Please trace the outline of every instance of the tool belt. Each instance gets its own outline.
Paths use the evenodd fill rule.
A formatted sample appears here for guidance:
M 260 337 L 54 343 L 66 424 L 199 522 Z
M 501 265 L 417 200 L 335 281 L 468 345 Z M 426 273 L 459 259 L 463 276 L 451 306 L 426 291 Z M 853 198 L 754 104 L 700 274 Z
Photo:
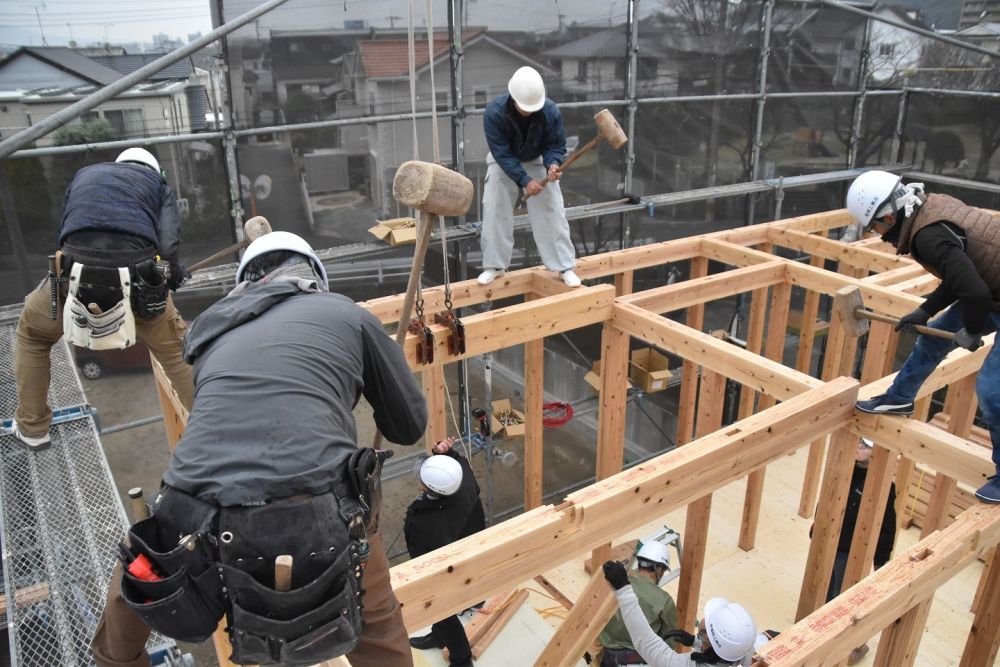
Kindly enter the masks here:
M 605 648 L 602 653 L 601 658 L 601 667 L 615 667 L 619 665 L 640 665 L 647 664 L 645 660 L 638 652 L 633 649 L 613 649 Z
M 53 282 L 53 299 L 64 292 L 66 300 L 63 316 L 64 333 L 71 343 L 96 350 L 125 348 L 135 343 L 135 316 L 147 321 L 165 313 L 168 293 L 167 280 L 158 269 L 154 247 L 135 250 L 98 250 L 66 243 L 61 250 L 57 269 L 49 275 Z M 64 289 L 60 275 L 68 271 L 69 278 Z
M 151 628 L 181 641 L 201 641 L 210 636 L 225 612 L 233 651 L 230 661 L 242 664 L 312 665 L 351 652 L 363 632 L 361 579 L 368 552 L 368 528 L 375 525 L 380 506 L 378 477 L 383 457 L 371 450 L 358 450 L 345 467 L 345 475 L 330 493 L 275 499 L 259 505 L 218 508 L 168 486 L 162 490 L 152 516 L 131 527 L 126 550 L 147 556 L 161 581 L 141 581 L 130 574 L 126 563 L 122 586 L 123 598 Z M 292 556 L 291 589 L 279 592 L 275 586 L 275 558 L 284 555 Z

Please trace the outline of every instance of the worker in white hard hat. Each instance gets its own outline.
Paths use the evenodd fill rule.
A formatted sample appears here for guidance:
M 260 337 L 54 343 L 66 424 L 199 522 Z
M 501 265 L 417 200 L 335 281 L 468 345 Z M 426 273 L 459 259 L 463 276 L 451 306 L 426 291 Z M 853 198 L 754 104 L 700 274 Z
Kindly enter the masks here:
M 409 555 L 414 558 L 481 531 L 485 528 L 484 510 L 479 496 L 479 488 L 468 460 L 454 449 L 455 437 L 435 443 L 431 456 L 424 460 L 419 469 L 420 494 L 407 509 L 403 530 Z M 410 646 L 422 650 L 447 648 L 449 652 L 449 664 L 456 667 L 469 667 L 473 664 L 470 644 L 458 615 L 453 615 L 432 624 L 430 634 L 410 639 Z
M 915 325 L 925 325 L 940 312 L 930 326 L 955 333 L 954 342 L 926 335 L 918 336 L 915 346 L 886 393 L 858 402 L 855 406 L 862 411 L 876 414 L 911 415 L 919 387 L 949 352 L 958 347 L 974 351 L 983 345 L 983 337 L 1000 329 L 1000 226 L 996 217 L 987 211 L 969 206 L 951 196 L 940 194 L 925 195 L 922 183 L 903 184 L 899 177 L 884 171 L 869 171 L 856 178 L 848 190 L 847 207 L 856 220 L 897 248 L 897 254 L 909 254 L 928 271 L 940 279 L 940 284 L 918 308 L 901 318 L 896 330 L 915 336 Z M 978 373 L 976 388 L 980 412 L 991 434 L 995 473 L 976 493 L 978 500 L 989 503 L 1000 503 L 1000 352 L 995 345 L 987 355 Z
M 196 392 L 186 427 L 170 459 L 150 518 L 134 524 L 121 548 L 122 566 L 109 585 L 108 601 L 92 645 L 97 667 L 149 667 L 144 648 L 151 628 L 181 641 L 202 641 L 214 632 L 222 615 L 227 615 L 234 663 L 308 665 L 345 655 L 354 667 L 412 666 L 412 655 L 399 603 L 393 592 L 378 520 L 381 504 L 380 469 L 386 453 L 358 446 L 354 408 L 363 395 L 371 407 L 375 423 L 388 441 L 410 446 L 423 436 L 427 418 L 426 401 L 400 347 L 390 338 L 377 318 L 345 296 L 328 292 L 327 273 L 312 247 L 297 235 L 278 231 L 261 236 L 248 247 L 237 270 L 237 286 L 193 321 L 184 345 L 184 357 L 193 364 Z M 143 553 L 169 585 L 151 586 L 136 577 L 129 559 Z M 291 557 L 291 591 L 276 584 L 276 564 Z
M 678 629 L 677 607 L 671 595 L 659 586 L 659 582 L 670 568 L 668 546 L 662 542 L 652 540 L 643 542 L 636 554 L 636 567 L 629 575 L 629 581 L 644 617 L 655 634 L 662 639 L 667 639 L 669 635 Z M 611 667 L 617 665 L 642 664 L 646 661 L 637 652 L 619 610 L 600 633 L 598 643 L 602 648 L 599 664 L 603 667 Z M 674 639 L 668 639 L 670 646 L 676 648 L 678 642 Z
M 477 279 L 480 284 L 489 284 L 509 268 L 513 247 L 513 212 L 520 190 L 524 190 L 533 236 L 543 264 L 549 269 L 560 274 L 565 285 L 579 287 L 581 282 L 575 271 L 575 249 L 571 238 L 560 187 L 558 168 L 566 158 L 566 144 L 562 116 L 556 104 L 545 96 L 545 87 L 541 75 L 534 68 L 526 66 L 517 70 L 509 81 L 508 92 L 492 100 L 485 111 L 484 130 L 490 152 L 487 158 L 487 172 L 483 196 L 483 219 L 481 241 L 483 270 Z
M 64 335 L 70 343 L 95 350 L 127 348 L 142 339 L 161 364 L 185 408 L 191 408 L 193 389 L 190 367 L 182 360 L 181 347 L 186 324 L 174 306 L 170 291 L 178 287 L 186 274 L 178 259 L 181 221 L 174 192 L 167 183 L 154 156 L 144 148 L 128 148 L 114 162 L 89 165 L 77 171 L 66 192 L 57 241 L 58 251 L 49 257 L 49 275 L 26 297 L 16 331 L 14 366 L 17 383 L 18 402 L 13 421 L 13 436 L 22 447 L 36 452 L 50 447 L 52 412 L 47 400 L 50 381 L 50 350 Z
M 605 578 L 613 588 L 626 626 L 638 652 L 650 667 L 688 667 L 694 665 L 718 667 L 741 665 L 754 648 L 757 632 L 755 623 L 745 608 L 722 597 L 711 598 L 705 604 L 702 619 L 690 653 L 677 653 L 661 638 L 654 633 L 644 615 L 629 580 L 624 565 L 616 561 L 607 561 L 603 566 Z

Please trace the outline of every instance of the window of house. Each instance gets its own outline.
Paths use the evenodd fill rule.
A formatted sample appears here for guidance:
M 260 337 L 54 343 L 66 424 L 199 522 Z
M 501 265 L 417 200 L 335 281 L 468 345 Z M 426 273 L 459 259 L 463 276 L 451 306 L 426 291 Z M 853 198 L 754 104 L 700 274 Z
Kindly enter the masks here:
M 894 44 L 879 44 L 879 56 L 892 56 L 894 49 Z
M 638 79 L 646 81 L 655 79 L 657 74 L 657 61 L 654 59 L 639 59 L 638 64 L 637 73 Z
M 576 80 L 584 83 L 587 79 L 588 73 L 588 63 L 583 60 L 578 61 L 577 74 Z
M 615 62 L 615 70 L 614 75 L 616 80 L 624 80 L 625 76 L 626 64 L 624 60 Z
M 119 110 L 105 110 L 103 113 L 104 117 L 117 133 L 124 136 L 128 136 L 141 135 L 145 133 L 145 121 L 142 110 L 138 109 L 123 109 Z
M 99 114 L 95 111 L 89 111 L 82 114 L 80 118 L 82 123 L 86 123 L 99 119 Z
M 474 93 L 474 108 L 480 109 L 481 108 L 485 108 L 487 105 L 487 90 L 475 90 Z

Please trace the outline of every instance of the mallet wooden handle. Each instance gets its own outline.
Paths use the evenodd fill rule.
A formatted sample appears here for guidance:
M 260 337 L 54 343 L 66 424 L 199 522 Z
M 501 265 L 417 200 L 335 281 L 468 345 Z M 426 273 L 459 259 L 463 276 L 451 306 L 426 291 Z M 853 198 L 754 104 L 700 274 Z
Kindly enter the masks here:
M 854 311 L 854 315 L 871 320 L 892 324 L 894 325 L 899 323 L 899 319 L 864 309 L 859 308 Z M 914 325 L 915 330 L 920 333 L 948 340 L 955 340 L 955 333 L 921 325 Z
M 238 242 L 220 250 L 188 267 L 188 271 L 192 272 L 211 265 L 217 262 L 217 261 L 242 249 L 248 245 L 250 240 L 245 238 L 243 241 Z
M 292 555 L 278 555 L 275 560 L 275 590 L 285 592 L 291 590 L 291 583 L 293 560 Z
M 557 171 L 561 174 L 566 169 L 581 156 L 592 149 L 598 144 L 602 137 L 599 134 L 582 147 L 569 156 L 563 164 L 557 167 Z M 543 188 L 547 186 L 549 182 L 547 175 L 539 182 Z

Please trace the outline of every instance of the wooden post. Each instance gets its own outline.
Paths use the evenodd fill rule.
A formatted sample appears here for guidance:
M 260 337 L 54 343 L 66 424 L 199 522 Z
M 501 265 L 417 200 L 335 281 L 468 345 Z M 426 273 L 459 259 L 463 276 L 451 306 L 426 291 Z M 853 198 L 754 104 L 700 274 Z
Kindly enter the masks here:
M 634 271 L 630 270 L 615 274 L 615 280 L 616 296 L 621 296 L 631 294 L 633 290 L 634 278 Z
M 161 409 L 169 450 L 172 452 L 183 434 L 188 418 L 188 411 L 182 404 L 170 381 L 158 360 L 150 352 L 150 360 L 159 402 Z
M 787 282 L 772 286 L 768 322 L 768 327 L 764 353 L 765 358 L 781 363 L 784 353 L 789 309 L 791 298 L 791 285 Z M 747 481 L 743 513 L 738 544 L 741 549 L 748 551 L 754 548 L 762 500 L 766 466 L 750 472 Z M 776 401 L 773 396 L 761 396 L 758 409 L 763 410 L 774 405 Z
M 856 438 L 848 429 L 842 428 L 831 434 L 820 497 L 796 614 L 797 622 L 821 606 L 825 601 L 843 519 L 843 511 L 848 495 L 856 445 Z
M 524 499 L 526 511 L 541 505 L 543 496 L 543 446 L 544 360 L 544 338 L 525 343 L 524 349 L 525 405 L 525 415 L 526 425 L 524 445 Z
M 627 368 L 629 348 L 629 335 L 609 322 L 604 325 L 602 337 L 601 375 L 602 387 L 599 398 L 598 437 L 595 474 L 597 482 L 622 471 L 624 451 L 627 387 Z M 611 555 L 611 544 L 607 543 L 593 550 L 592 563 L 604 563 Z
M 678 446 L 684 444 L 693 438 L 696 406 L 698 390 L 698 381 L 699 367 L 692 362 L 685 360 L 682 367 L 682 379 L 678 410 L 676 441 Z M 688 308 L 686 315 L 686 326 L 699 331 L 703 328 L 704 316 L 704 304 L 697 304 Z M 693 280 L 707 275 L 708 261 L 706 257 L 696 257 L 691 259 L 690 273 Z
M 428 419 L 425 434 L 425 450 L 430 453 L 434 445 L 441 440 L 447 438 L 446 405 L 444 375 L 443 366 L 439 364 L 433 364 L 422 369 L 421 374 L 421 381 L 427 405 Z
M 712 495 L 708 494 L 688 505 L 685 524 L 683 560 L 677 598 L 678 622 L 680 628 L 691 629 L 693 625 L 698 606 L 708 534 Z M 703 368 L 698 410 L 697 427 L 699 438 L 721 428 L 724 408 L 726 376 Z
M 911 480 L 916 471 L 914 460 L 901 455 L 897 464 L 895 485 L 897 490 L 896 505 L 897 531 L 907 528 L 913 520 L 910 515 L 911 505 L 908 497 Z M 914 413 L 912 419 L 923 422 L 927 421 L 931 404 L 931 396 L 928 395 L 915 401 Z
M 875 667 L 912 667 L 916 657 L 916 653 L 923 635 L 933 596 L 919 603 L 904 614 L 894 623 L 886 627 L 882 632 L 873 665 Z
M 994 548 L 982 576 L 979 598 L 988 602 L 977 606 L 974 619 L 961 659 L 960 667 L 975 667 L 994 664 L 1000 647 L 1000 612 L 995 603 L 1000 597 L 1000 549 Z
M 580 659 L 587 648 L 596 638 L 617 609 L 617 601 L 610 586 L 605 579 L 602 567 L 597 566 L 588 584 L 575 603 L 569 613 L 534 664 L 537 667 L 561 667 L 574 664 Z

